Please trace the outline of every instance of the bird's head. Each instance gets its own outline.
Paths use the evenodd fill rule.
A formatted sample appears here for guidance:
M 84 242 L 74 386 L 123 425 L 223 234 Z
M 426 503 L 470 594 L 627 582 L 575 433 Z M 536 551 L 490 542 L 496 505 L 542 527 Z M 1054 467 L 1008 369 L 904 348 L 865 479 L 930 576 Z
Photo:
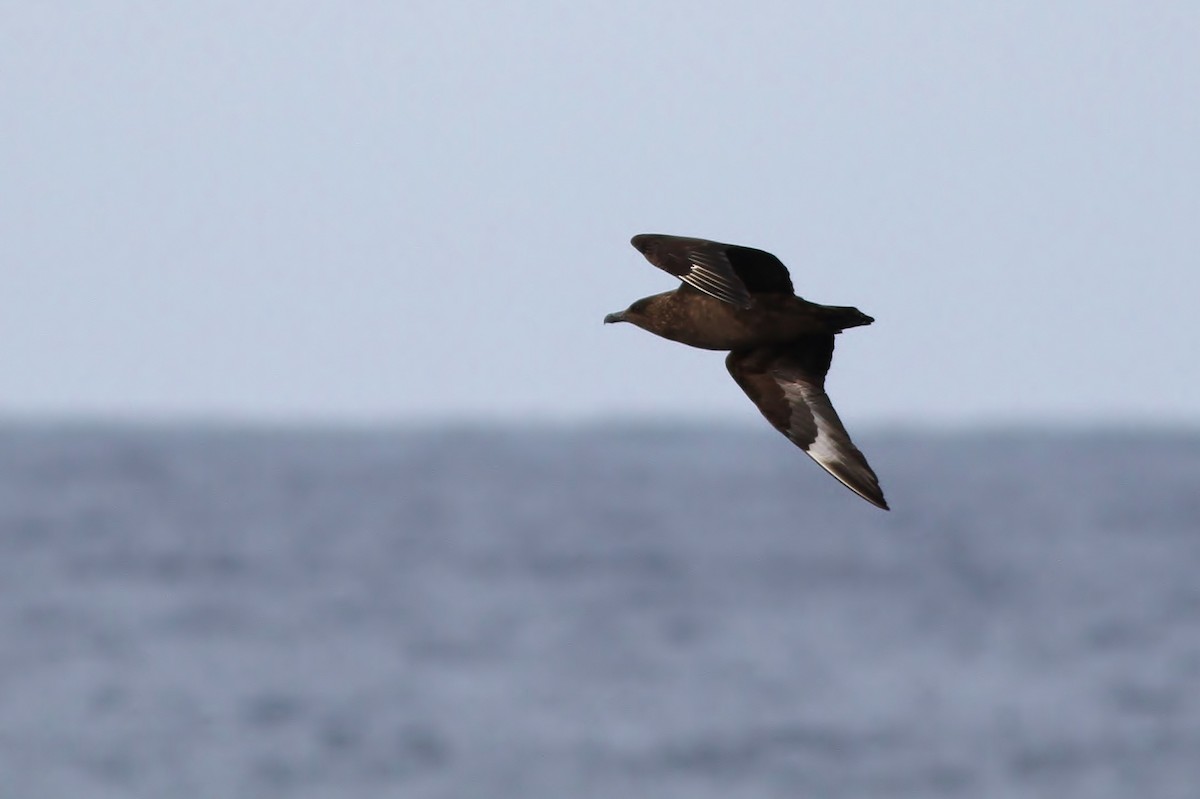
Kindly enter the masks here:
M 604 317 L 604 323 L 608 324 L 622 322 L 628 322 L 642 327 L 641 321 L 645 319 L 646 309 L 650 306 L 652 298 L 648 298 L 640 299 L 624 310 L 608 314 Z

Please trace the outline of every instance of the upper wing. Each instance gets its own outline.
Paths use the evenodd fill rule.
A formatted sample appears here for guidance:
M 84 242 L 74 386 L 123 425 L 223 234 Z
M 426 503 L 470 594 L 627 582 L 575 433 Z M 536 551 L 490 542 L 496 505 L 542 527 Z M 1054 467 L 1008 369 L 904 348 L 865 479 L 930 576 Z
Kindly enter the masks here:
M 699 239 L 657 234 L 642 234 L 633 237 L 631 243 L 654 265 L 681 279 L 686 285 L 743 309 L 751 307 L 753 293 L 792 293 L 793 289 L 787 269 L 775 256 L 761 250 Z
M 725 361 L 730 373 L 771 424 L 851 490 L 878 507 L 888 509 L 878 479 L 863 455 L 853 443 L 823 388 L 833 351 L 834 340 L 832 335 L 809 337 L 785 346 L 731 352 Z

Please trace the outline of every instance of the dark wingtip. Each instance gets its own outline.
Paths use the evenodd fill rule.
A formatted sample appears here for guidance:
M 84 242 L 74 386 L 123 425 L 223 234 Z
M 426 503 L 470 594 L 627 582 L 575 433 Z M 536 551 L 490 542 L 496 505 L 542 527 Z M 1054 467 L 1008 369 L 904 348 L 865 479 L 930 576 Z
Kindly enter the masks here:
M 890 508 L 876 479 L 874 473 L 866 463 L 865 458 L 862 458 L 862 464 L 866 469 L 870 476 L 869 480 L 859 476 L 856 480 L 852 473 L 841 473 L 818 461 L 828 472 L 861 498 L 874 506 L 889 512 Z M 812 454 L 805 450 L 807 454 Z M 860 452 L 858 457 L 862 457 Z

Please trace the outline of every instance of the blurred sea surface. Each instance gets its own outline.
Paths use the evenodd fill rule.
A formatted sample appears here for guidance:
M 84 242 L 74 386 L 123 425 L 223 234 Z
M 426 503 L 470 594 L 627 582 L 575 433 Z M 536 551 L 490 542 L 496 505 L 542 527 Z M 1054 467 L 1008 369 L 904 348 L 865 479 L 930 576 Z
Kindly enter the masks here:
M 0 794 L 28 799 L 160 797 L 671 798 L 786 797 L 1200 797 L 1200 432 L 1007 430 L 859 435 L 894 510 L 882 513 L 848 492 L 770 430 L 627 426 L 338 430 L 18 425 L 0 427 Z

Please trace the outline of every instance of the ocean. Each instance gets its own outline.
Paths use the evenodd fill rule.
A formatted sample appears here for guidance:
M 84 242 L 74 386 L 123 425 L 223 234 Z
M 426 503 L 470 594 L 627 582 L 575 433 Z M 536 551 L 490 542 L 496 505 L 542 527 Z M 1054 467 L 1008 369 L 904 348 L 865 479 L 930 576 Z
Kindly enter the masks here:
M 880 512 L 846 490 L 770 429 L 635 425 L 332 429 L 11 425 L 0 428 L 0 796 L 28 799 L 243 797 L 380 797 L 514 799 L 801 797 L 1197 797 L 1200 791 L 1200 432 L 1006 430 L 857 434 L 894 510 Z

